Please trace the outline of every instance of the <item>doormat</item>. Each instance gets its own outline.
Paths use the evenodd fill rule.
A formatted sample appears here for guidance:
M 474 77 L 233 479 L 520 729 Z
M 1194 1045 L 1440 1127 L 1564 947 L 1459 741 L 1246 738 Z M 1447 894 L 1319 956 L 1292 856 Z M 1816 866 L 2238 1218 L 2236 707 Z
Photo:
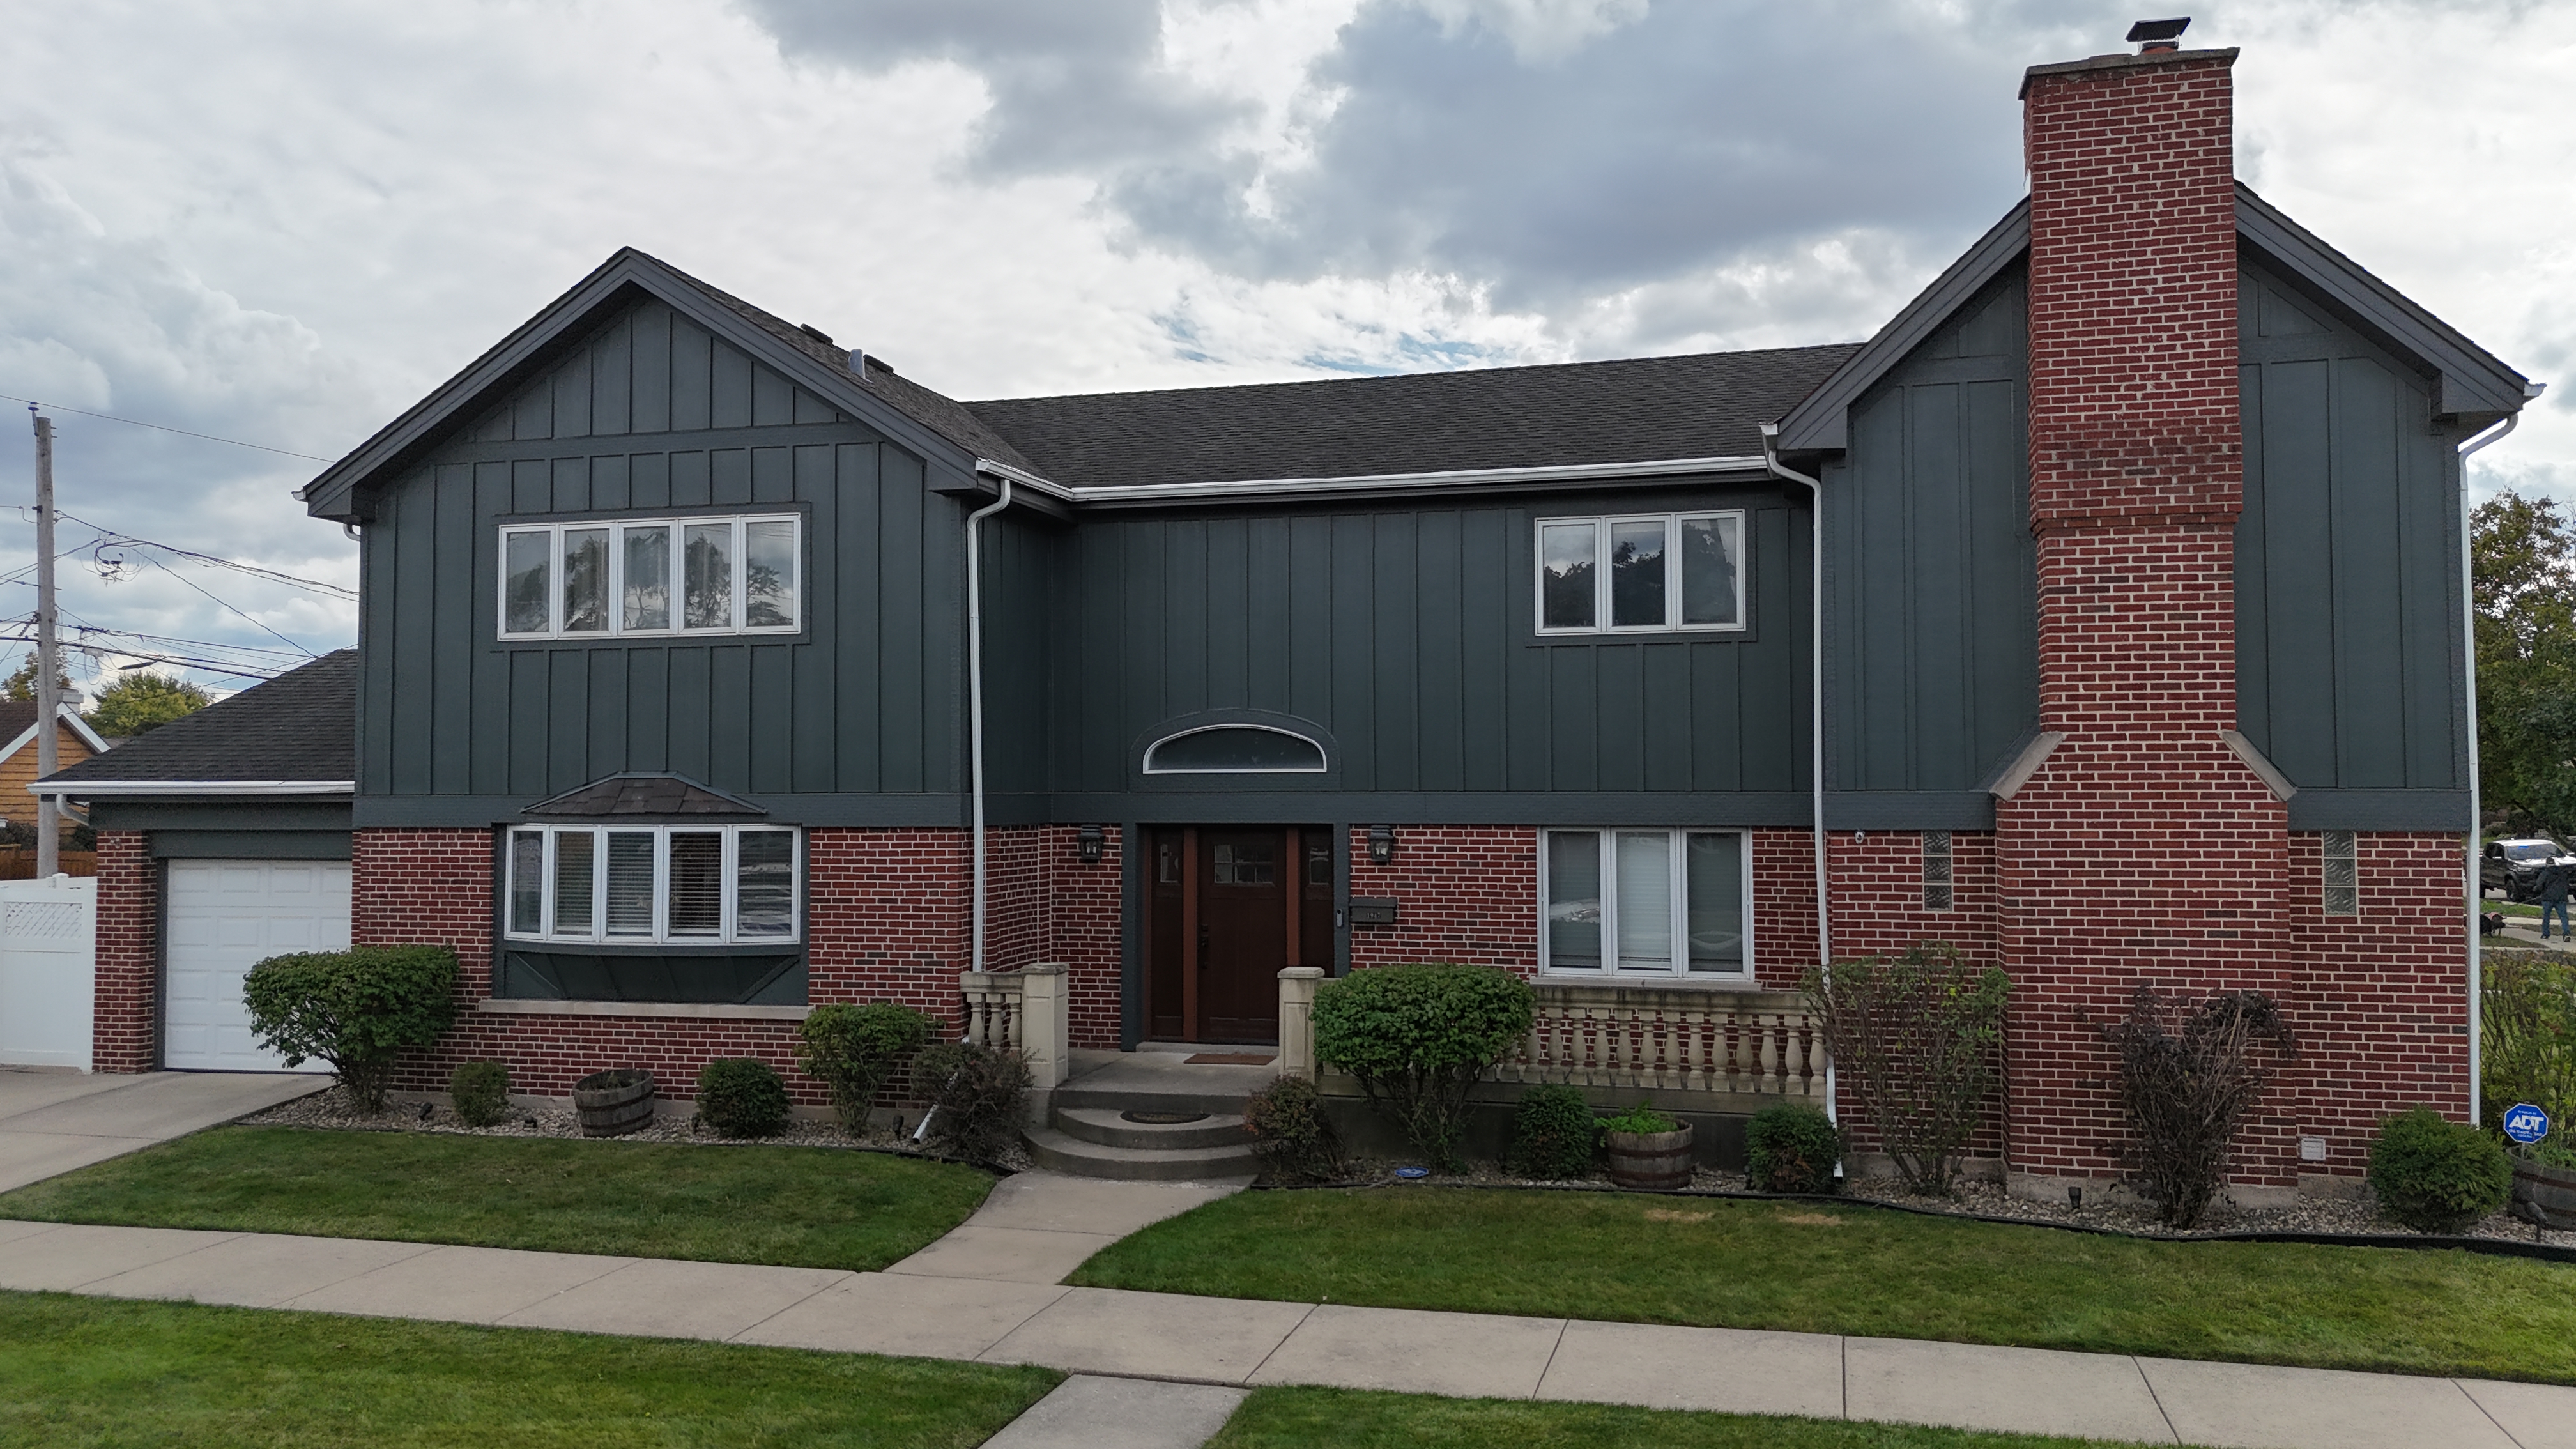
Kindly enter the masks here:
M 1269 1065 L 1276 1060 L 1275 1054 L 1229 1053 L 1198 1053 L 1185 1058 L 1185 1064 L 1201 1064 L 1255 1066 Z

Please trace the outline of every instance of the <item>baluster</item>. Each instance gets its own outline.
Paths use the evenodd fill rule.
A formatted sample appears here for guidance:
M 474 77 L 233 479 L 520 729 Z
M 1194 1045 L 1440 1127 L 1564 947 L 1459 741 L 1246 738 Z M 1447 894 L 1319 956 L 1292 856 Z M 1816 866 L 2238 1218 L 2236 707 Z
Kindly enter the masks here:
M 1006 996 L 1003 1003 L 1005 1009 L 1004 1026 L 1004 1046 L 1008 1049 L 1019 1050 L 1025 1047 L 1025 997 L 1017 993 Z
M 1778 1090 L 1779 1047 L 1771 1022 L 1757 1018 L 1758 1028 L 1761 1034 L 1759 1067 L 1760 1073 L 1756 1086 L 1756 1091 L 1769 1092 Z
M 985 1026 L 987 1007 L 985 996 L 981 991 L 969 991 L 966 995 L 968 1014 L 966 1037 L 968 1043 L 979 1046 L 985 1043 Z
M 1694 1008 L 1684 1017 L 1688 1034 L 1682 1085 L 1690 1089 L 1713 1090 L 1715 1083 L 1709 1065 L 1710 1026 L 1714 1015 L 1704 1008 Z
M 1804 1095 L 1807 1089 L 1804 1072 L 1806 1046 L 1803 1018 L 1796 1016 L 1783 1016 L 1786 1044 L 1785 1074 L 1783 1089 L 1785 1095 Z

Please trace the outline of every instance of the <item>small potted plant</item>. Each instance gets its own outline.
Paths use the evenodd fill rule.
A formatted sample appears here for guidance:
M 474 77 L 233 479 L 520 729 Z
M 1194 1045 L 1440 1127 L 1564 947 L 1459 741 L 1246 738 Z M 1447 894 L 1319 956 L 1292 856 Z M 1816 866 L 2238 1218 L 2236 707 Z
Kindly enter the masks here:
M 1632 1109 L 1603 1120 L 1608 1175 L 1614 1184 L 1623 1188 L 1668 1191 L 1688 1186 L 1693 1172 L 1693 1128 L 1641 1102 Z

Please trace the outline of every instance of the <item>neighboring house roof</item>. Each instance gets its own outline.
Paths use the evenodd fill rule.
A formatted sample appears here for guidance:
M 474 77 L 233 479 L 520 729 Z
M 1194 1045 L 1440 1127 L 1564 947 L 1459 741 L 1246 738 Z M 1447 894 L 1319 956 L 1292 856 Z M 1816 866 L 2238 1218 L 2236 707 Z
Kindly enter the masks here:
M 1036 460 L 1036 472 L 1074 490 L 1257 480 L 1301 480 L 1684 460 L 1759 458 L 1760 427 L 1803 397 L 1858 348 L 1840 345 L 1283 383 L 981 401 L 965 405 Z
M 2531 393 L 2526 377 L 2300 226 L 2239 181 L 2235 184 L 2238 241 L 2309 293 L 2393 352 L 2422 366 L 2437 381 L 2438 410 L 2459 416 L 2474 429 L 2520 410 Z M 1778 446 L 1785 452 L 1829 452 L 1845 448 L 1847 409 L 1979 290 L 2028 254 L 2030 204 L 2024 198 L 1818 387 L 1780 418 Z
M 33 701 L 0 700 L 0 737 L 7 740 L 6 746 L 0 746 L 0 760 L 6 760 L 35 741 L 37 704 Z M 58 718 L 70 726 L 91 752 L 104 754 L 110 747 L 85 721 L 74 706 L 66 703 L 58 706 Z
M 39 782 L 49 792 L 82 798 L 105 794 L 200 793 L 347 793 L 354 784 L 358 650 L 345 648 L 136 737 L 114 750 L 61 770 Z

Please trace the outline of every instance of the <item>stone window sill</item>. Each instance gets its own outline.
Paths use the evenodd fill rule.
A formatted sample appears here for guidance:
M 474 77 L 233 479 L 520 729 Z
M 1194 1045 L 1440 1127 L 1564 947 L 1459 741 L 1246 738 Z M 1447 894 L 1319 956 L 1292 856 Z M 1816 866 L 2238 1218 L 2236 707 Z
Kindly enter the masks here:
M 808 1006 L 717 1003 L 672 1003 L 502 999 L 488 997 L 474 1004 L 477 1013 L 542 1016 L 642 1017 L 668 1018 L 802 1021 L 812 1009 Z

